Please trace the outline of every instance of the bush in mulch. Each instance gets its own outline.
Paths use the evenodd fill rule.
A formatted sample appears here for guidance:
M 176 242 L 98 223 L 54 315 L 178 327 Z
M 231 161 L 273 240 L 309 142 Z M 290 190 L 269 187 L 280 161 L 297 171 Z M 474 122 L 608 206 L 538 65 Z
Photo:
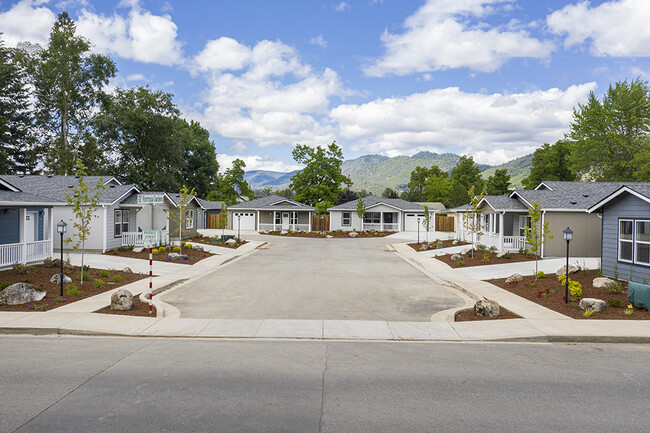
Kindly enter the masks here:
M 650 313 L 645 309 L 638 307 L 628 308 L 627 295 L 627 282 L 620 280 L 617 287 L 603 288 L 594 288 L 592 284 L 594 278 L 598 277 L 598 270 L 582 270 L 569 276 L 570 282 L 578 282 L 582 291 L 581 296 L 572 296 L 570 293 L 568 303 L 564 302 L 565 285 L 560 282 L 555 274 L 547 274 L 543 277 L 536 280 L 534 276 L 524 277 L 523 281 L 512 283 L 506 283 L 504 279 L 494 279 L 489 282 L 524 298 L 539 304 L 545 307 L 575 319 L 589 319 L 644 320 L 650 320 Z M 600 299 L 608 303 L 608 308 L 603 311 L 585 315 L 585 311 L 579 308 L 578 304 L 581 298 L 593 298 Z
M 158 261 L 171 262 L 185 264 L 193 264 L 213 255 L 209 252 L 195 249 L 188 245 L 185 247 L 180 249 L 180 253 L 187 256 L 187 260 L 172 260 L 168 258 L 168 254 L 173 251 L 172 247 L 165 247 L 164 251 L 159 248 L 155 248 L 158 252 L 153 254 L 152 257 L 154 261 Z M 142 252 L 134 252 L 133 249 L 118 248 L 104 253 L 106 255 L 141 259 L 145 260 L 149 260 L 149 250 L 145 248 Z
M 451 258 L 455 253 L 438 256 L 434 258 L 447 264 L 453 268 L 476 266 L 480 266 L 528 261 L 535 261 L 535 256 L 533 255 L 520 253 L 510 253 L 505 256 L 500 258 L 496 257 L 497 253 L 487 250 L 475 249 L 473 257 L 471 253 L 461 254 L 462 258 L 461 260 L 452 260 Z
M 455 313 L 454 322 L 472 321 L 502 320 L 507 319 L 517 319 L 522 317 L 511 311 L 507 309 L 500 306 L 500 313 L 498 317 L 491 318 L 479 316 L 475 313 L 473 308 L 462 310 Z
M 211 237 L 207 236 L 198 235 L 191 238 L 186 239 L 188 242 L 199 243 L 207 245 L 213 245 L 227 248 L 236 249 L 245 244 L 249 241 L 243 240 L 234 244 L 229 245 L 224 242 L 220 241 L 220 236 Z
M 157 313 L 155 306 L 152 306 L 152 311 L 149 315 L 149 306 L 148 302 L 143 302 L 139 300 L 139 295 L 134 296 L 133 305 L 130 310 L 113 310 L 108 306 L 94 312 L 96 313 L 118 315 L 135 316 L 150 317 L 155 318 Z
M 314 231 L 310 232 L 290 231 L 283 235 L 282 231 L 276 230 L 277 231 L 261 232 L 259 234 L 267 235 L 310 238 L 327 238 L 328 235 L 334 238 L 376 238 L 388 236 L 397 232 L 391 231 L 386 231 L 382 232 L 376 231 L 356 231 L 357 236 L 351 236 L 349 235 L 355 231 L 340 231 L 318 232 Z
M 437 240 L 429 242 L 423 242 L 417 243 L 417 242 L 406 244 L 418 252 L 423 251 L 435 249 L 447 248 L 455 246 L 471 245 L 468 242 L 451 240 L 441 240 L 437 239 Z

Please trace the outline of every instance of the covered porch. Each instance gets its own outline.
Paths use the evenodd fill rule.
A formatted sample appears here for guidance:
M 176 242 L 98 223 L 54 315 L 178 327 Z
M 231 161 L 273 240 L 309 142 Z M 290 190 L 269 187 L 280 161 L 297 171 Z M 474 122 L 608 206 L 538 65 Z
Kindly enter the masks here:
M 0 268 L 9 267 L 16 263 L 28 264 L 41 262 L 45 259 L 53 256 L 53 247 L 54 225 L 51 207 L 36 207 L 0 206 Z
M 457 233 L 459 240 L 465 241 L 478 245 L 483 245 L 489 248 L 493 247 L 500 251 L 506 250 L 515 252 L 520 250 L 528 248 L 525 238 L 524 228 L 530 225 L 530 218 L 528 215 L 519 213 L 481 213 L 479 222 L 482 234 L 475 234 L 467 228 L 467 218 L 473 218 L 474 216 L 459 212 L 460 228 Z
M 137 232 L 122 232 L 121 245 L 125 246 L 144 247 L 145 245 L 143 239 L 143 234 L 142 230 Z M 154 242 L 155 246 L 168 245 L 169 243 L 169 235 L 168 231 L 164 230 L 156 231 L 156 241 Z
M 361 231 L 400 231 L 401 223 L 401 217 L 400 219 L 401 212 L 393 211 L 385 212 L 387 211 L 380 211 L 376 212 L 365 212 L 361 227 Z
M 279 210 L 269 211 L 257 210 L 257 231 L 275 231 L 279 230 L 294 231 L 312 231 L 312 211 Z

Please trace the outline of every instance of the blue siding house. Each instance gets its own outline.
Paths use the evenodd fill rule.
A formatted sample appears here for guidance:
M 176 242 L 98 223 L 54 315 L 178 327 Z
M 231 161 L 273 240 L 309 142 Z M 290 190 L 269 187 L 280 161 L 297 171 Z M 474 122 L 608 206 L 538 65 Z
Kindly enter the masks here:
M 612 277 L 616 276 L 620 279 L 642 283 L 650 283 L 650 182 L 625 184 L 592 206 L 587 212 L 602 214 L 602 245 L 601 250 L 602 270 L 603 274 Z

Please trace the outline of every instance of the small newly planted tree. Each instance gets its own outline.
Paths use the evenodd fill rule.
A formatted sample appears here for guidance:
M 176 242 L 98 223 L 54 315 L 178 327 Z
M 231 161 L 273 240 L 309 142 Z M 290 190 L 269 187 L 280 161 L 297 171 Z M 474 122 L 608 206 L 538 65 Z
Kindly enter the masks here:
M 538 259 L 542 248 L 546 241 L 547 240 L 553 238 L 548 227 L 549 222 L 541 223 L 542 217 L 541 204 L 538 202 L 532 202 L 532 207 L 528 210 L 531 218 L 531 227 L 525 227 L 525 239 L 531 250 L 535 255 L 535 264 L 536 268 L 535 273 L 535 280 L 537 279 L 538 269 Z
M 179 222 L 179 246 L 182 254 L 182 244 L 183 224 L 184 220 L 187 216 L 188 211 L 187 210 L 189 204 L 195 194 L 195 189 L 189 190 L 186 185 L 183 185 L 180 192 L 180 201 L 178 206 L 179 214 L 178 212 Z
M 480 216 L 481 216 L 481 210 L 478 205 L 486 194 L 486 187 L 484 187 L 481 193 L 477 195 L 474 194 L 474 186 L 472 186 L 469 191 L 470 201 L 467 208 L 467 213 L 464 224 L 468 231 L 472 232 L 472 256 L 473 258 L 476 241 L 476 236 L 483 234 Z
M 357 214 L 361 222 L 361 227 L 363 232 L 363 224 L 365 212 L 366 210 L 365 202 L 361 196 L 358 200 L 357 207 Z
M 428 234 L 430 230 L 431 226 L 431 217 L 430 215 L 428 206 L 424 205 L 424 218 L 422 222 L 424 228 L 426 233 L 426 241 L 428 244 Z
M 82 269 L 80 281 L 82 285 L 84 281 L 84 268 L 85 242 L 90 234 L 92 219 L 98 217 L 97 211 L 101 192 L 106 189 L 102 179 L 100 177 L 93 188 L 85 183 L 86 168 L 80 160 L 75 161 L 75 171 L 78 178 L 78 183 L 76 187 L 65 193 L 66 200 L 68 205 L 72 206 L 75 219 L 73 225 L 75 230 L 71 237 L 65 239 L 65 243 L 71 243 L 75 237 L 76 241 L 73 246 L 75 250 L 81 248 L 82 255 L 81 264 Z
M 227 206 L 225 202 L 222 202 L 221 207 L 220 213 L 219 213 L 217 221 L 217 228 L 223 229 L 222 230 L 222 242 L 225 235 L 225 227 L 226 229 L 228 219 L 227 214 Z

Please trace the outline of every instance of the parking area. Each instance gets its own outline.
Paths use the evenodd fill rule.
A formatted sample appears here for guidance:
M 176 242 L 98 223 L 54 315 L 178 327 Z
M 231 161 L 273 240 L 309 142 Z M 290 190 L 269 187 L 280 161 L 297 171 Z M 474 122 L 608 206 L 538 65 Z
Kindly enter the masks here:
M 384 239 L 308 239 L 253 235 L 247 237 L 267 241 L 268 245 L 251 255 L 219 268 L 184 287 L 163 296 L 163 300 L 181 310 L 181 318 L 265 319 L 429 321 L 434 313 L 462 305 L 462 299 L 446 287 L 439 285 L 395 254 L 386 250 L 385 245 L 391 242 Z

